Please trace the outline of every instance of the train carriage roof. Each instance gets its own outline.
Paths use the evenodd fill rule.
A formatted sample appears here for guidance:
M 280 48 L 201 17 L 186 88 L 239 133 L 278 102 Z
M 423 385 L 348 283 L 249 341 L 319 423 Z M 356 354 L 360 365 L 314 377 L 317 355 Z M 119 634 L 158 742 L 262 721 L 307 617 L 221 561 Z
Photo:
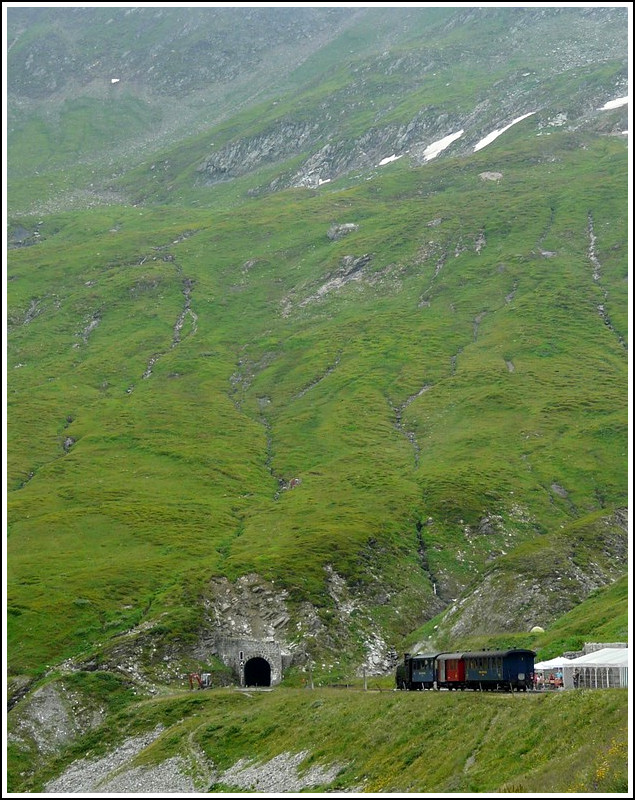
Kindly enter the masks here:
M 439 653 L 437 651 L 432 653 L 419 653 L 411 654 L 410 657 L 412 659 L 430 659 L 430 658 L 434 659 L 438 657 Z
M 463 658 L 464 654 L 457 652 L 452 653 L 441 653 L 437 656 L 437 660 L 445 661 L 448 660 L 457 660 Z
M 466 658 L 499 657 L 507 657 L 511 655 L 529 655 L 535 657 L 536 653 L 532 650 L 526 649 L 510 649 L 494 651 L 496 650 L 473 651 L 446 653 L 442 653 L 437 656 L 437 660 L 445 661 L 450 660 L 456 660 Z
M 527 649 L 510 649 L 508 650 L 497 650 L 499 651 L 492 650 L 476 651 L 464 652 L 461 656 L 470 658 L 479 657 L 500 656 L 505 657 L 513 655 L 530 655 L 534 657 L 536 655 L 535 651 Z

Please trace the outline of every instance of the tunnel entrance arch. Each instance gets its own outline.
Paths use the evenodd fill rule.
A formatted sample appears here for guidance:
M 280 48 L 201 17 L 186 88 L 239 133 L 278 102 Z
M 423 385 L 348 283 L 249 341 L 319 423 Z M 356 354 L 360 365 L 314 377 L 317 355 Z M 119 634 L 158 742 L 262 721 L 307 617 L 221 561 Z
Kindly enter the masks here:
M 271 686 L 271 667 L 269 663 L 266 659 L 259 657 L 255 657 L 250 659 L 245 663 L 244 670 L 244 680 L 245 686 L 266 687 Z

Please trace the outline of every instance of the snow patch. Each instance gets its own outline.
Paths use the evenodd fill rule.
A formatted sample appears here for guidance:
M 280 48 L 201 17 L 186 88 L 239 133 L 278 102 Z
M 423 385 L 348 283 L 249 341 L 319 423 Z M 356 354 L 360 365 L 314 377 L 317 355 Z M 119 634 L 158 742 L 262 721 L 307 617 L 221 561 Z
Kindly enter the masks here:
M 426 162 L 434 158 L 452 143 L 463 135 L 464 131 L 462 130 L 449 135 L 433 143 L 426 148 L 423 154 L 424 161 Z
M 504 127 L 493 131 L 477 143 L 474 147 L 474 153 L 488 145 L 514 125 L 528 117 L 536 113 L 537 112 L 529 112 L 521 116 L 512 121 L 511 123 Z
M 628 95 L 608 102 L 603 105 L 599 110 L 608 110 L 620 107 L 627 104 L 629 100 Z
M 404 156 L 402 155 L 396 155 L 394 154 L 390 156 L 383 159 L 379 162 L 378 166 L 382 166 L 399 159 Z

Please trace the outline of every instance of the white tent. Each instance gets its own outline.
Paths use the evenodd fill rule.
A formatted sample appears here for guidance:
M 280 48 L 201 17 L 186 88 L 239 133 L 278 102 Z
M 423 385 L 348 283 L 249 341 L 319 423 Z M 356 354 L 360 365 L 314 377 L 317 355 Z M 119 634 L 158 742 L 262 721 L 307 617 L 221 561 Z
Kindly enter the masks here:
M 564 656 L 560 656 L 546 661 L 540 662 L 534 664 L 534 670 L 546 671 L 549 670 L 561 670 L 567 665 L 571 663 L 571 660 L 564 657 Z
M 604 648 L 570 660 L 563 670 L 564 684 L 565 688 L 615 688 L 628 686 L 628 675 L 629 653 L 628 648 Z M 573 679 L 577 672 L 577 680 Z
M 557 678 L 558 672 L 563 680 L 564 673 L 564 666 L 570 663 L 570 659 L 566 659 L 563 655 L 549 660 L 540 662 L 534 664 L 534 671 L 538 680 L 535 688 L 556 688 L 564 685 L 559 681 L 552 683 L 547 683 L 547 679 L 548 675 Z

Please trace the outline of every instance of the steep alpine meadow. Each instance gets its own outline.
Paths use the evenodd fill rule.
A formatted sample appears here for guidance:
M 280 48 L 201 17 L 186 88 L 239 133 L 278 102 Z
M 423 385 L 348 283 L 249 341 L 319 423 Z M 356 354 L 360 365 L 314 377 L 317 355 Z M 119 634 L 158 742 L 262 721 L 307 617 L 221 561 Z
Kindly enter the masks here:
M 552 542 L 576 520 L 626 504 L 626 324 L 625 223 L 620 199 L 625 193 L 625 148 L 618 138 L 584 139 L 564 133 L 545 139 L 531 136 L 463 160 L 407 169 L 395 163 L 387 174 L 357 187 L 283 192 L 223 213 L 120 208 L 50 217 L 37 246 L 11 251 L 9 500 L 13 657 L 17 666 L 72 652 L 160 606 L 183 605 L 182 592 L 197 599 L 212 576 L 255 573 L 326 612 L 334 602 L 325 591 L 325 565 L 344 577 L 369 617 L 355 623 L 371 629 L 377 612 L 391 644 L 456 596 L 494 560 L 528 539 Z M 333 223 L 359 226 L 337 240 L 327 236 Z M 503 173 L 500 182 L 481 179 L 488 167 Z M 196 619 L 198 601 L 185 602 L 185 612 Z M 624 569 L 618 556 L 606 575 Z

